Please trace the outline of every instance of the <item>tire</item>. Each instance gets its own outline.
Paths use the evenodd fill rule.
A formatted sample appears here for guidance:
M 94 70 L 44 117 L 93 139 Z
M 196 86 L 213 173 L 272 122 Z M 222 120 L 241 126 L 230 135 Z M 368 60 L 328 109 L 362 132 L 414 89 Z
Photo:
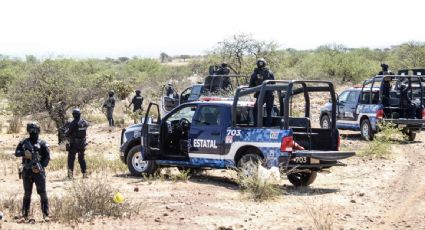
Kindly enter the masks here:
M 360 128 L 361 136 L 363 139 L 368 140 L 368 141 L 373 140 L 374 135 L 373 131 L 371 127 L 370 121 L 367 119 L 363 119 L 361 122 Z
M 306 172 L 292 173 L 287 175 L 287 177 L 291 184 L 298 187 L 299 186 L 307 186 L 313 183 L 315 180 L 317 176 L 317 172 L 316 171 L 312 171 L 310 172 Z
M 408 135 L 408 140 L 410 141 L 414 141 L 416 137 L 416 133 L 409 131 L 411 132 L 406 133 L 407 137 Z
M 259 162 L 261 162 L 261 157 L 257 154 L 253 153 L 249 153 L 244 155 L 238 160 L 237 165 L 237 166 L 240 170 L 240 173 L 245 176 L 247 177 L 258 174 L 257 173 L 258 167 Z
M 144 174 L 154 174 L 156 171 L 158 167 L 154 160 L 146 161 L 141 161 L 141 153 L 140 149 L 141 147 L 140 145 L 136 145 L 131 148 L 128 153 L 127 160 L 127 165 L 131 175 L 139 177 L 143 175 Z
M 330 129 L 331 124 L 330 119 L 328 115 L 323 115 L 320 121 L 320 124 L 321 128 L 328 129 Z

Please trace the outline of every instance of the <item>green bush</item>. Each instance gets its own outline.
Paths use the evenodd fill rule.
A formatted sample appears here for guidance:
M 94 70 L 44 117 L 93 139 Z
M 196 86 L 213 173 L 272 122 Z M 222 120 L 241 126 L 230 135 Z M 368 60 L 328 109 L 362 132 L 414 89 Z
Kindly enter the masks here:
M 402 129 L 397 127 L 394 123 L 379 123 L 378 126 L 379 132 L 375 136 L 374 140 L 368 143 L 365 147 L 360 150 L 360 155 L 369 155 L 382 156 L 390 154 L 392 151 L 392 144 L 397 143 L 401 143 L 407 140 L 406 134 L 403 134 Z

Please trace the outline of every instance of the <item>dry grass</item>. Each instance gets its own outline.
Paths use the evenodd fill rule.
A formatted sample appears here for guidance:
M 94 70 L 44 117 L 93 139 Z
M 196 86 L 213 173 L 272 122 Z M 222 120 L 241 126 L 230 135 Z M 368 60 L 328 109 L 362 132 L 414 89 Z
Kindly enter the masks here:
M 22 197 L 19 197 L 15 194 L 6 194 L 8 195 L 3 195 L 0 199 L 0 211 L 1 211 L 7 216 L 13 216 L 20 212 L 21 208 Z
M 100 155 L 86 155 L 85 158 L 87 165 L 88 172 L 100 172 L 104 171 L 117 173 L 118 172 L 126 172 L 128 169 L 126 165 L 122 163 L 120 159 L 107 159 Z M 56 171 L 68 168 L 67 167 L 67 154 L 62 154 L 53 158 L 50 162 L 48 168 L 49 171 Z M 76 156 L 75 165 L 77 167 L 79 167 L 78 162 L 78 155 Z M 74 172 L 79 172 L 79 170 L 74 170 Z
M 250 173 L 246 173 L 244 169 L 240 171 L 238 175 L 239 176 L 236 182 L 239 184 L 242 192 L 249 199 L 260 202 L 273 199 L 277 197 L 281 192 L 276 188 L 275 184 L 270 181 L 269 178 L 265 179 L 264 178 L 260 178 L 259 173 L 259 167 L 261 166 L 254 163 L 248 162 L 250 169 L 246 170 L 246 171 Z
M 115 203 L 113 200 L 113 196 L 118 190 L 117 188 L 113 188 L 105 178 L 93 178 L 95 179 L 81 180 L 77 180 L 66 190 L 68 191 L 63 197 L 54 197 L 50 199 L 52 219 L 57 221 L 70 222 L 83 222 L 94 218 L 100 216 L 124 218 L 129 218 L 133 215 L 136 215 L 140 213 L 140 204 L 137 204 L 126 201 L 122 203 Z
M 23 125 L 22 122 L 22 118 L 18 116 L 14 116 L 8 121 L 9 125 L 7 132 L 8 134 L 12 134 L 19 133 Z
M 304 202 L 304 204 L 303 204 L 305 212 L 311 220 L 313 227 L 313 229 L 320 230 L 330 230 L 334 229 L 335 218 L 333 214 L 335 212 L 329 208 L 329 204 L 325 204 L 323 201 L 319 202 L 316 200 L 312 199 L 308 202 Z

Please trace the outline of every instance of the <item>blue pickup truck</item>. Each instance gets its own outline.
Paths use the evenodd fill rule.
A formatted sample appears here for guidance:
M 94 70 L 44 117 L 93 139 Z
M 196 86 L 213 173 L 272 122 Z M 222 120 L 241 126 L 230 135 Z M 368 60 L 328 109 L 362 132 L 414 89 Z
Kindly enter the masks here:
M 360 131 L 362 138 L 369 140 L 373 139 L 375 133 L 379 131 L 378 122 L 392 122 L 402 129 L 410 141 L 414 140 L 417 132 L 423 129 L 425 122 L 425 111 L 424 107 L 425 103 L 425 78 L 419 75 L 406 75 L 379 75 L 365 81 L 361 87 L 356 87 L 348 89 L 339 94 L 337 105 L 336 125 L 338 129 L 347 130 Z M 329 127 L 331 121 L 332 103 L 328 102 L 325 106 L 321 108 L 320 123 L 321 127 L 325 128 Z
M 346 166 L 340 160 L 353 156 L 355 152 L 339 151 L 340 137 L 334 121 L 328 128 L 312 128 L 310 120 L 310 110 L 306 109 L 305 114 L 300 117 L 290 117 L 290 101 L 292 96 L 299 94 L 304 95 L 305 101 L 309 102 L 309 92 L 327 92 L 336 107 L 336 99 L 332 83 L 323 81 L 266 81 L 261 86 L 250 88 L 238 88 L 235 97 L 227 100 L 215 97 L 205 97 L 200 100 L 179 105 L 164 117 L 160 117 L 160 106 L 150 102 L 141 129 L 137 128 L 141 133 L 140 151 L 134 150 L 125 157 L 132 175 L 138 175 L 154 173 L 159 167 L 175 166 L 179 167 L 209 169 L 234 169 L 244 167 L 250 162 L 256 162 L 261 161 L 266 167 L 278 167 L 286 173 L 290 182 L 297 186 L 305 186 L 311 184 L 315 180 L 317 173 L 334 166 Z M 278 103 L 276 107 L 277 111 L 272 118 L 272 126 L 266 128 L 263 124 L 265 117 L 262 103 L 266 91 L 273 91 Z M 257 95 L 257 104 L 251 101 L 243 100 L 247 97 L 253 98 Z M 254 110 L 258 111 L 256 126 L 254 126 Z

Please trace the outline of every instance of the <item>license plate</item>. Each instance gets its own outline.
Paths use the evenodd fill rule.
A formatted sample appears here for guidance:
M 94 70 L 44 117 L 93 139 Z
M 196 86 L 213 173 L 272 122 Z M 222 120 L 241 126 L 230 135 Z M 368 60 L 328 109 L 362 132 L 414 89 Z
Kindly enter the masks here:
M 408 125 L 404 124 L 399 124 L 398 127 L 400 128 L 404 128 Z
M 306 157 L 295 157 L 291 159 L 291 162 L 298 164 L 308 164 L 308 160 L 310 160 Z

